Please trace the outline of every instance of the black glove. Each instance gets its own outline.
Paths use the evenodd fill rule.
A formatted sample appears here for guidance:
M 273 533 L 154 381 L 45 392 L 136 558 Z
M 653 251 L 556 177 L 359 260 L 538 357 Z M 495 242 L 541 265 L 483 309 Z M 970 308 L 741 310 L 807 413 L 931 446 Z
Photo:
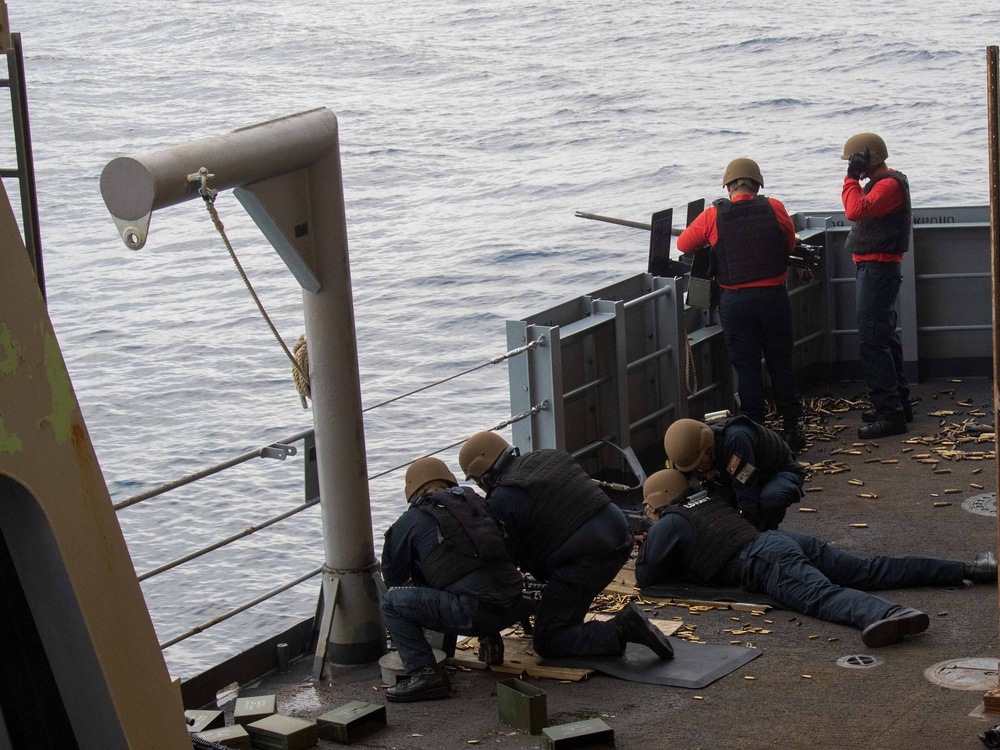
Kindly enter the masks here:
M 847 177 L 854 179 L 861 179 L 864 173 L 867 169 L 869 165 L 869 150 L 866 146 L 864 153 L 854 153 L 850 158 L 847 170 Z

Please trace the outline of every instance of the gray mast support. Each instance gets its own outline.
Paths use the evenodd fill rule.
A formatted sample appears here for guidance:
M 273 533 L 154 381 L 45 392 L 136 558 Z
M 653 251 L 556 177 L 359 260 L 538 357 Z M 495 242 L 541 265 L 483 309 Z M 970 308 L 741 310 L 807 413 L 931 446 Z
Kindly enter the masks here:
M 336 664 L 359 664 L 374 661 L 385 652 L 385 632 L 378 609 L 377 578 L 380 574 L 374 552 L 350 268 L 336 115 L 323 107 L 239 130 L 230 133 L 134 158 L 116 158 L 105 167 L 101 179 L 102 195 L 127 246 L 137 250 L 144 245 L 152 210 L 200 197 L 198 170 L 207 169 L 207 185 L 214 190 L 232 189 L 303 288 L 305 323 L 307 333 L 325 557 L 316 677 L 326 660 Z

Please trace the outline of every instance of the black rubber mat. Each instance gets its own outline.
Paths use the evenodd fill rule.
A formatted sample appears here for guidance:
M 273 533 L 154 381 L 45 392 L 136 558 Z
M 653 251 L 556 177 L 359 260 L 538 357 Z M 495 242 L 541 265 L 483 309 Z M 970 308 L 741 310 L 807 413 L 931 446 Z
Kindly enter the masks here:
M 626 652 L 620 656 L 582 656 L 542 660 L 542 665 L 591 669 L 628 681 L 696 689 L 704 687 L 739 668 L 761 655 L 761 650 L 730 645 L 697 644 L 674 638 L 669 638 L 674 650 L 674 659 L 660 660 L 647 646 L 629 643 Z
M 732 603 L 737 602 L 767 605 L 773 608 L 784 609 L 784 606 L 765 593 L 750 592 L 734 587 L 725 587 L 703 586 L 687 583 L 659 584 L 641 589 L 640 593 L 644 596 L 660 598 L 687 599 L 694 599 Z

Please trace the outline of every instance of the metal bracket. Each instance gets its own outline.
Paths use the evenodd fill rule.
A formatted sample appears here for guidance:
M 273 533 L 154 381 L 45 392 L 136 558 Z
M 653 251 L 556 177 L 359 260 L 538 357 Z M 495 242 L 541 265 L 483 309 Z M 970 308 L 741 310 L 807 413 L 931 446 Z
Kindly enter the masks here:
M 281 460 L 285 460 L 289 456 L 293 456 L 297 454 L 297 449 L 295 446 L 279 443 L 275 443 L 268 446 L 262 447 L 259 451 L 260 458 L 269 458 Z

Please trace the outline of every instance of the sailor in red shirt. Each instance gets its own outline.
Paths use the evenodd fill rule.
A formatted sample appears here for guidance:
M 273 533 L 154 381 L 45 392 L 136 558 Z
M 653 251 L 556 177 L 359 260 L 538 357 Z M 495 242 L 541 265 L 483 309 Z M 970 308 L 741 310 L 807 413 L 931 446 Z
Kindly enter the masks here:
M 783 436 L 793 450 L 800 450 L 806 441 L 798 428 L 801 409 L 791 363 L 793 347 L 790 304 L 786 288 L 788 256 L 795 246 L 795 229 L 781 201 L 757 194 L 764 184 L 758 165 L 750 158 L 739 158 L 730 162 L 722 179 L 730 199 L 718 199 L 691 223 L 677 239 L 679 252 L 689 254 L 706 245 L 712 246 L 711 270 L 721 289 L 719 311 L 729 357 L 737 373 L 740 410 L 758 424 L 764 424 L 765 398 L 760 361 L 763 356 L 770 378 L 778 414 L 783 423 Z
M 856 304 L 860 357 L 873 407 L 862 414 L 865 424 L 857 431 L 860 439 L 872 439 L 906 432 L 906 423 L 913 419 L 908 386 L 904 371 L 901 341 L 897 331 L 896 303 L 901 282 L 900 262 L 909 245 L 912 222 L 908 180 L 904 174 L 885 165 L 887 150 L 883 139 L 875 133 L 862 133 L 851 137 L 845 144 L 842 159 L 850 161 L 843 184 L 842 197 L 846 218 L 853 223 L 845 245 L 856 264 Z M 862 189 L 860 179 L 867 179 L 867 184 Z

